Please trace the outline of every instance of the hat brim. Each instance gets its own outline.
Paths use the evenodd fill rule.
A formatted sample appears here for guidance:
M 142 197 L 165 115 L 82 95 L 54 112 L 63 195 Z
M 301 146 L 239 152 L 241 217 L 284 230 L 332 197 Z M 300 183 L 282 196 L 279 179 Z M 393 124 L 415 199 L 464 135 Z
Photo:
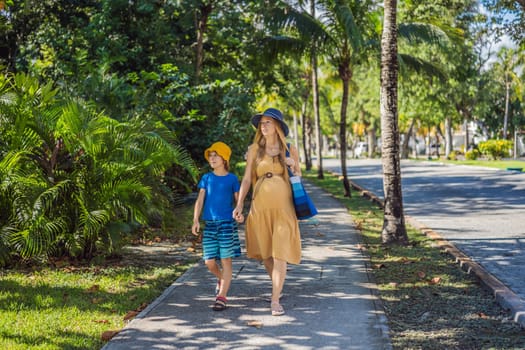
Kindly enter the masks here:
M 283 129 L 284 136 L 288 136 L 289 132 L 289 128 L 287 124 L 285 122 L 278 119 L 270 115 L 266 115 L 262 113 L 261 113 L 253 116 L 251 120 L 252 124 L 257 129 L 261 118 L 264 116 L 270 117 L 271 118 L 279 122 L 281 126 L 282 131 Z

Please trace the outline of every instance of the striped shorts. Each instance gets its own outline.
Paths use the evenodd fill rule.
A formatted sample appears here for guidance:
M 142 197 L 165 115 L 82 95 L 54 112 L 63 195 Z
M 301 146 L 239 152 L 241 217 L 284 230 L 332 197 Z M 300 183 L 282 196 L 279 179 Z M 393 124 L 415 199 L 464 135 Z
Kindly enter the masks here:
M 239 257 L 241 253 L 237 222 L 234 219 L 228 220 L 205 221 L 205 227 L 203 231 L 202 243 L 203 253 L 203 260 L 217 259 L 221 259 Z

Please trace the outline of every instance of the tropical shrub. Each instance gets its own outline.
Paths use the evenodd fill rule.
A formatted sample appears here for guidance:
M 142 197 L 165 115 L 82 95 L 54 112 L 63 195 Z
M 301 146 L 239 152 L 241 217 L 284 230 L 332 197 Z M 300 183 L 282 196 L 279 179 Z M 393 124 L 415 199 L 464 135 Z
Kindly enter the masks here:
M 451 151 L 447 157 L 448 160 L 453 160 L 453 161 L 457 160 L 458 153 L 455 151 Z
M 503 140 L 496 139 L 492 140 L 489 140 L 479 143 L 478 147 L 481 153 L 485 155 L 491 159 L 499 159 L 504 158 L 509 156 L 512 148 L 512 142 L 509 140 Z
M 176 165 L 185 170 L 194 182 L 197 174 L 196 167 L 187 152 L 176 144 L 173 134 L 162 124 L 136 118 L 124 121 L 118 121 L 94 110 L 92 106 L 81 101 L 63 101 L 56 97 L 56 91 L 23 73 L 12 77 L 0 77 L 0 128 L 6 131 L 1 140 L 0 185 L 0 213 L 2 220 L 0 228 L 0 264 L 5 264 L 13 256 L 29 259 L 66 255 L 78 258 L 90 258 L 99 253 L 117 252 L 125 235 L 161 216 L 170 205 L 172 198 L 165 185 L 164 174 L 169 167 Z
M 475 160 L 479 158 L 480 154 L 479 150 L 477 149 L 473 149 L 468 151 L 465 153 L 465 158 L 468 160 Z

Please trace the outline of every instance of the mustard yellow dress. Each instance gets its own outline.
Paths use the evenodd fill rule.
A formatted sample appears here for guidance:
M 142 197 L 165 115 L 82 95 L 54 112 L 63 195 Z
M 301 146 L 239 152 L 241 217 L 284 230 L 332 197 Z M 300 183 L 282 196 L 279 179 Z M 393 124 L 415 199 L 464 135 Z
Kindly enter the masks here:
M 248 257 L 260 260 L 271 257 L 286 261 L 292 264 L 299 264 L 301 257 L 301 239 L 299 227 L 294 208 L 291 190 L 289 182 L 284 176 L 285 169 L 276 157 L 265 155 L 256 167 L 257 181 L 253 187 L 251 207 L 246 222 L 246 248 Z

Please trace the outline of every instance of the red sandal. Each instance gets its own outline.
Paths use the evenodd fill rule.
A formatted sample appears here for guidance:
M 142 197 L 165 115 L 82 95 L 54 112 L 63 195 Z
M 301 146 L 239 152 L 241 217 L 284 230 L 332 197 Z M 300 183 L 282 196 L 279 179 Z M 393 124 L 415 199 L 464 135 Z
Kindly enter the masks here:
M 222 311 L 226 309 L 227 307 L 227 301 L 226 297 L 218 296 L 216 299 L 214 304 L 212 308 L 215 311 Z

